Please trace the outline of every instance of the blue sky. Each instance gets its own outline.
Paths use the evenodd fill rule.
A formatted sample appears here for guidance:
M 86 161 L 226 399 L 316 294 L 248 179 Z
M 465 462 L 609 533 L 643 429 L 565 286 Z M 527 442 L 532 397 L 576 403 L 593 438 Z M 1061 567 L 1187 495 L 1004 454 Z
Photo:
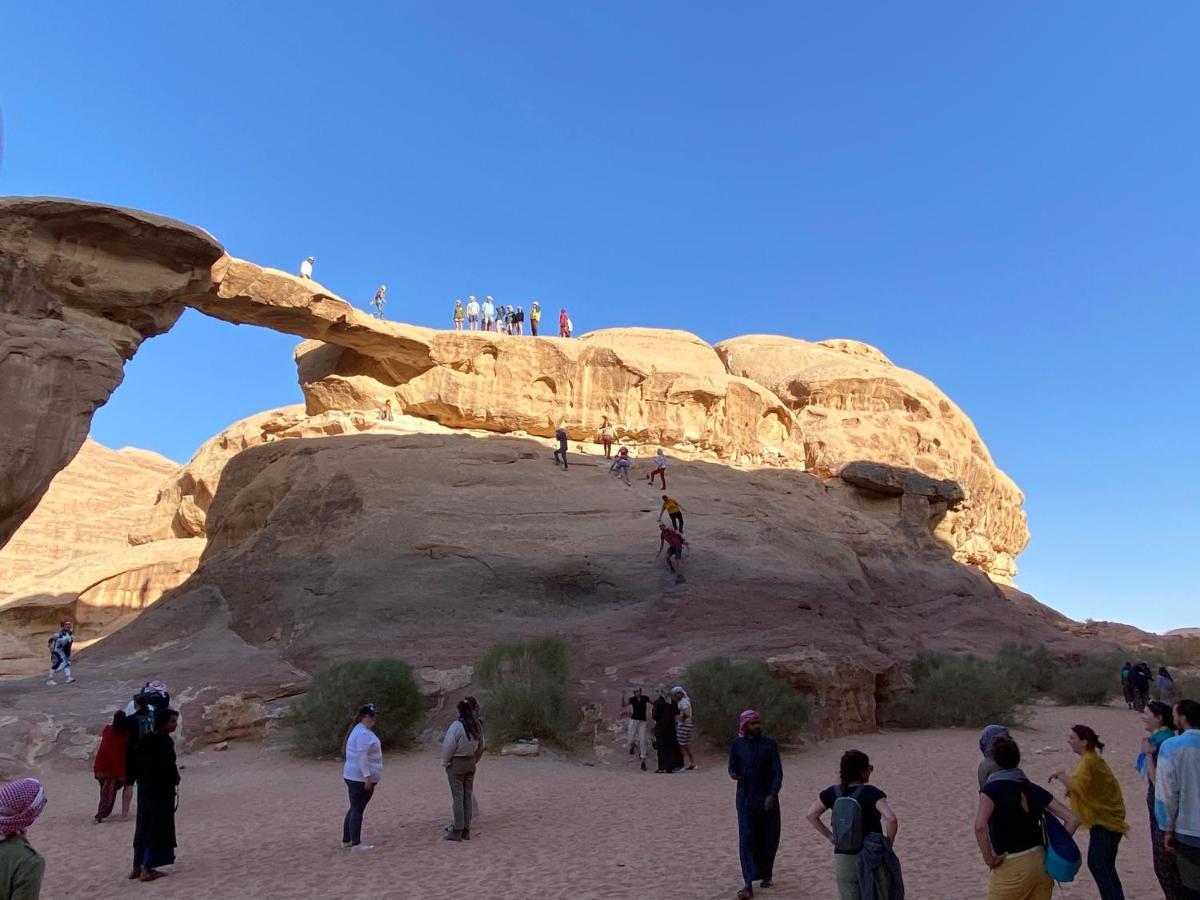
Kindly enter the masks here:
M 503 301 L 569 305 L 578 330 L 629 324 L 684 327 L 711 341 L 750 332 L 863 339 L 934 380 L 972 416 L 997 460 L 1027 492 L 1033 543 L 1020 559 L 1022 587 L 1074 617 L 1114 618 L 1157 629 L 1200 624 L 1193 581 L 1200 479 L 1195 476 L 1200 202 L 1197 5 L 1134 6 L 1077 2 L 1006 4 L 599 3 L 486 4 L 150 3 L 16 4 L 5 12 L 0 91 L 5 133 L 0 192 L 83 197 L 153 210 L 209 228 L 235 255 L 287 269 L 314 253 L 320 281 L 364 306 L 378 283 L 388 283 L 392 318 L 444 326 L 454 296 L 488 292 Z M 95 419 L 94 436 L 105 444 L 147 446 L 180 460 L 237 417 L 299 400 L 289 337 L 187 314 L 172 333 L 147 343 L 127 369 L 126 382 Z

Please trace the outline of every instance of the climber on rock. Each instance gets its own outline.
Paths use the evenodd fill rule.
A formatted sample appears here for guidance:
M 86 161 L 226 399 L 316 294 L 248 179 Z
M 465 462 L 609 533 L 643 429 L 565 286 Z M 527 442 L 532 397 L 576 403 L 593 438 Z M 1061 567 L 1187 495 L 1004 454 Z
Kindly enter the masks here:
M 665 545 L 667 549 L 667 564 L 671 571 L 675 574 L 677 583 L 684 581 L 683 566 L 683 548 L 689 545 L 685 538 L 676 530 L 660 522 L 660 546 L 656 558 L 660 557 Z
M 632 463 L 629 453 L 628 448 L 622 447 L 612 461 L 609 471 L 624 479 L 625 485 L 630 486 L 629 470 Z

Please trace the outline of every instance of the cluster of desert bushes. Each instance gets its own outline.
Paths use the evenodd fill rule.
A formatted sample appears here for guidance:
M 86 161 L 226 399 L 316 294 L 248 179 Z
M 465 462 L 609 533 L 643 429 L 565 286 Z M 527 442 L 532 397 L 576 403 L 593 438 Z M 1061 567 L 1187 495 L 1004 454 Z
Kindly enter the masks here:
M 891 704 L 888 723 L 906 727 L 976 727 L 992 722 L 1020 723 L 1033 703 L 1046 700 L 1064 705 L 1105 705 L 1121 694 L 1119 671 L 1129 654 L 1117 651 L 1063 660 L 1041 645 L 1008 643 L 991 659 L 970 654 L 920 653 L 911 664 L 913 686 Z M 553 636 L 495 644 L 474 665 L 491 746 L 527 737 L 568 749 L 575 742 L 580 713 L 570 697 L 571 648 L 563 638 Z M 398 659 L 366 659 L 331 663 L 316 671 L 306 693 L 289 711 L 294 747 L 301 754 L 317 757 L 338 755 L 355 712 L 366 702 L 374 703 L 379 711 L 377 731 L 385 747 L 401 748 L 412 742 L 427 718 L 427 706 L 408 664 Z M 763 660 L 714 657 L 691 664 L 683 678 L 696 709 L 695 725 L 700 736 L 714 746 L 727 746 L 739 713 L 748 706 L 760 710 L 770 734 L 785 744 L 805 734 L 813 713 L 807 699 L 789 684 L 773 675 Z M 1168 640 L 1160 663 L 1178 667 L 1200 663 L 1200 638 Z M 1176 672 L 1178 696 L 1200 696 L 1200 679 Z

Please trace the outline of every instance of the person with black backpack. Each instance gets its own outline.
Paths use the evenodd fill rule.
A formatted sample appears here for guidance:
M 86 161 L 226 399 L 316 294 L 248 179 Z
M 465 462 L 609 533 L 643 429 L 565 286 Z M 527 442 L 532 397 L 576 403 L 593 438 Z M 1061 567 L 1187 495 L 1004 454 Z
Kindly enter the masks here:
M 839 783 L 824 790 L 808 811 L 807 818 L 814 828 L 834 846 L 834 870 L 839 900 L 891 900 L 905 896 L 898 861 L 892 849 L 898 829 L 898 819 L 888 803 L 884 792 L 869 783 L 873 768 L 866 754 L 856 749 L 844 752 L 840 762 Z M 831 825 L 826 826 L 821 817 L 828 810 L 832 810 Z

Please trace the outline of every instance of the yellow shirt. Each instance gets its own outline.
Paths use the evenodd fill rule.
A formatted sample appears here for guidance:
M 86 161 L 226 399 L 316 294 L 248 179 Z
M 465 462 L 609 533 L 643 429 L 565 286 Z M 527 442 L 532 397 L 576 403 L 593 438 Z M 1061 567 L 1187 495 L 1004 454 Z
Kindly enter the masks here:
M 1130 830 L 1125 820 L 1125 807 L 1120 787 L 1109 766 L 1097 752 L 1088 750 L 1083 754 L 1075 771 L 1072 775 L 1069 799 L 1071 807 L 1080 818 L 1084 827 L 1099 826 L 1116 833 L 1125 834 Z
M 662 502 L 662 508 L 670 514 L 680 513 L 680 506 L 675 500 L 668 498 Z

